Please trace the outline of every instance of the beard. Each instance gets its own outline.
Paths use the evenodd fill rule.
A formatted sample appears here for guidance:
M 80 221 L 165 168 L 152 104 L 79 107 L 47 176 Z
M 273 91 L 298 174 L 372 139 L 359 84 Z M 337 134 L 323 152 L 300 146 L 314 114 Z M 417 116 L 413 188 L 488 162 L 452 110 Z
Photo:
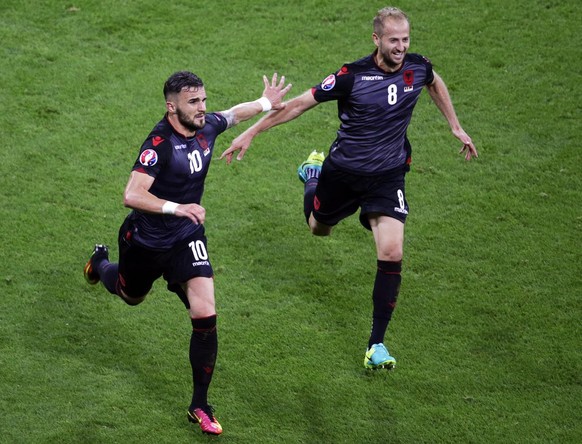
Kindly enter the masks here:
M 378 45 L 377 54 L 380 60 L 390 71 L 399 69 L 404 62 L 405 57 L 408 52 L 408 48 L 405 48 L 402 52 L 402 57 L 398 60 L 394 60 L 391 47 L 386 48 L 380 40 L 380 44 Z
M 393 60 L 390 54 L 383 54 L 382 52 L 381 56 L 382 60 L 386 66 L 392 69 L 394 69 L 398 68 L 402 65 L 403 61 L 397 62 Z
M 181 125 L 182 125 L 190 131 L 194 132 L 201 129 L 205 126 L 205 119 L 206 118 L 202 117 L 202 124 L 197 124 L 194 120 L 190 118 L 177 107 L 176 112 L 177 118 Z

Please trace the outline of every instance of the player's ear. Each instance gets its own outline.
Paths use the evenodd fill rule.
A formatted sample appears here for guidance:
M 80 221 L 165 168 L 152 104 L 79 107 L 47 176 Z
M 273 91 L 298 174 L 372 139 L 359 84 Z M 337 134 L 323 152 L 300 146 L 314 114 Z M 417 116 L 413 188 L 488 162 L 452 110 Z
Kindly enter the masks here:
M 380 39 L 378 35 L 374 32 L 372 35 L 372 39 L 376 47 L 380 46 L 379 45 L 379 41 Z
M 174 103 L 170 101 L 166 101 L 166 107 L 168 112 L 171 113 L 175 113 L 176 108 Z

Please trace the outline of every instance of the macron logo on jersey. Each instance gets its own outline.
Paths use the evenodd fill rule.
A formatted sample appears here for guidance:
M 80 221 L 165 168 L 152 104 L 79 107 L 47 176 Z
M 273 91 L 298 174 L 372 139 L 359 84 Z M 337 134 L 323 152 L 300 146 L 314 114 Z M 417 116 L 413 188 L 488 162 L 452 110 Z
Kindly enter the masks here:
M 335 75 L 331 74 L 329 76 L 325 78 L 321 84 L 321 88 L 325 91 L 329 91 L 334 88 L 336 81 Z
M 371 76 L 362 76 L 362 81 L 370 81 L 383 80 L 383 76 L 377 75 L 373 75 Z

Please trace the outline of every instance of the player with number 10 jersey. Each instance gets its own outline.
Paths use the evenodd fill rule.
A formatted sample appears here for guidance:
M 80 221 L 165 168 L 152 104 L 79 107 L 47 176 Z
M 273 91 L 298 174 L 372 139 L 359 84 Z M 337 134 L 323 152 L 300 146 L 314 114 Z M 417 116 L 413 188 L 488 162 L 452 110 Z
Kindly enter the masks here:
M 229 128 L 225 117 L 219 113 L 206 113 L 206 125 L 192 137 L 185 137 L 175 130 L 165 117 L 156 125 L 143 143 L 132 170 L 147 174 L 156 179 L 151 187 L 150 192 L 160 198 L 175 202 L 186 202 L 200 204 L 204 188 L 204 184 L 212 156 L 216 137 Z M 133 241 L 145 247 L 160 250 L 167 249 L 196 231 L 202 229 L 202 225 L 194 224 L 187 218 L 181 218 L 160 214 L 152 214 L 134 210 L 129 216 L 132 222 L 132 233 Z

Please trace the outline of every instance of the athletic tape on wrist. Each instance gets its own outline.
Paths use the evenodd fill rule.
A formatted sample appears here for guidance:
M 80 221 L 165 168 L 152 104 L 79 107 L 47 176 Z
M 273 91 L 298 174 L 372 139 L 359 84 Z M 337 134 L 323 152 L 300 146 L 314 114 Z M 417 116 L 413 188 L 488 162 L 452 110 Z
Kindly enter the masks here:
M 162 210 L 163 214 L 169 214 L 174 215 L 177 208 L 179 204 L 170 201 L 166 201 L 162 206 Z
M 263 96 L 255 101 L 255 102 L 260 104 L 263 112 L 267 112 L 267 111 L 271 110 L 272 106 L 271 102 L 267 98 Z

